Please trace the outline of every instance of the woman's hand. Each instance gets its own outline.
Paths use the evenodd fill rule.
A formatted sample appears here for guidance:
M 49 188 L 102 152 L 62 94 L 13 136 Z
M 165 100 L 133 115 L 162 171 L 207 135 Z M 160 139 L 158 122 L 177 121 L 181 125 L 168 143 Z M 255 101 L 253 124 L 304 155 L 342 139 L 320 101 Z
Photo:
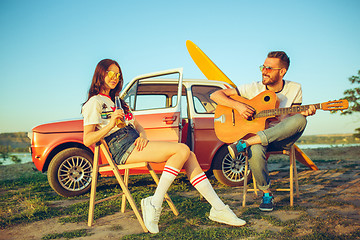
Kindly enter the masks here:
M 125 115 L 123 110 L 122 109 L 118 109 L 116 110 L 111 114 L 111 118 L 109 123 L 112 128 L 116 126 L 117 124 L 117 120 L 119 119 L 123 119 Z
M 134 143 L 138 151 L 142 151 L 147 145 L 149 141 L 147 138 L 147 137 L 146 133 L 144 129 L 136 119 L 135 118 L 134 124 L 135 128 L 138 132 L 139 133 L 139 137 L 135 140 L 135 143 Z
M 147 145 L 149 141 L 147 138 L 142 137 L 138 137 L 135 141 L 135 143 L 134 143 L 138 151 L 142 151 Z

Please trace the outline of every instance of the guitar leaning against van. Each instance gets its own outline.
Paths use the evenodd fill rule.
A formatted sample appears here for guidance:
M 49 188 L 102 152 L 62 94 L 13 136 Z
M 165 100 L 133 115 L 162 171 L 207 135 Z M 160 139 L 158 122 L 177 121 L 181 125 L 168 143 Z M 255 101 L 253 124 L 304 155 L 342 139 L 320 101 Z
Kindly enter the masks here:
M 278 103 L 276 94 L 273 92 L 269 90 L 262 92 L 253 98 L 249 100 L 240 96 L 236 95 L 231 96 L 232 99 L 246 104 L 255 109 L 255 113 L 251 119 L 244 119 L 235 109 L 220 105 L 217 105 L 214 118 L 214 126 L 217 137 L 222 141 L 226 143 L 232 143 L 240 139 L 246 139 L 251 136 L 256 134 L 259 131 L 266 129 L 269 121 L 277 116 L 290 114 L 293 113 L 298 113 L 307 110 L 310 105 L 298 105 L 287 108 L 278 108 Z M 338 100 L 315 104 L 310 104 L 315 106 L 316 109 L 326 110 L 330 111 L 343 110 L 348 108 L 348 102 L 345 98 L 341 100 Z

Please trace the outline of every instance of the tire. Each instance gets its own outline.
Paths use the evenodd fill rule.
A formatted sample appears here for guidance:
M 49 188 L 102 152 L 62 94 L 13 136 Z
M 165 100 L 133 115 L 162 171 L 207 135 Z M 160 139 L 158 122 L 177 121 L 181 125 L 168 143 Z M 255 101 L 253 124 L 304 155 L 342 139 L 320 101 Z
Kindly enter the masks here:
M 246 176 L 249 183 L 251 176 L 251 172 L 249 169 L 246 175 L 245 172 L 245 155 L 240 154 L 237 159 L 233 159 L 229 153 L 227 147 L 223 146 L 218 152 L 214 158 L 213 163 L 213 173 L 217 180 L 223 184 L 229 186 L 243 186 L 244 182 L 244 176 Z
M 48 181 L 53 190 L 58 194 L 65 197 L 71 197 L 81 195 L 88 192 L 91 186 L 91 178 L 93 158 L 93 154 L 90 152 L 80 148 L 70 148 L 62 151 L 55 155 L 51 161 L 47 173 Z

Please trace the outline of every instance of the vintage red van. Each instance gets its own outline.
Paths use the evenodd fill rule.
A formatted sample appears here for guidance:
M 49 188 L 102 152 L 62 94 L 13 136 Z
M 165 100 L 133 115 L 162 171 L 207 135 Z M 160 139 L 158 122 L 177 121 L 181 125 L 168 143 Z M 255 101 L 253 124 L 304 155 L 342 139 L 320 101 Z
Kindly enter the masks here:
M 221 182 L 230 186 L 242 185 L 244 178 L 244 159 L 241 155 L 238 159 L 232 159 L 228 153 L 226 145 L 217 138 L 214 131 L 214 112 L 216 105 L 210 98 L 210 94 L 217 90 L 231 87 L 227 83 L 209 80 L 183 79 L 183 70 L 179 68 L 139 76 L 133 79 L 123 90 L 120 95 L 130 106 L 135 116 L 145 129 L 150 140 L 181 142 L 186 144 L 194 151 L 203 170 L 210 174 L 214 173 L 215 177 Z M 47 172 L 49 184 L 58 194 L 67 197 L 83 194 L 89 190 L 91 183 L 92 162 L 94 146 L 87 148 L 83 143 L 83 120 L 64 121 L 45 124 L 34 127 L 30 133 L 32 158 L 35 165 L 39 171 Z M 160 173 L 163 168 L 163 164 L 153 164 L 154 169 Z M 131 174 L 142 173 L 138 171 Z

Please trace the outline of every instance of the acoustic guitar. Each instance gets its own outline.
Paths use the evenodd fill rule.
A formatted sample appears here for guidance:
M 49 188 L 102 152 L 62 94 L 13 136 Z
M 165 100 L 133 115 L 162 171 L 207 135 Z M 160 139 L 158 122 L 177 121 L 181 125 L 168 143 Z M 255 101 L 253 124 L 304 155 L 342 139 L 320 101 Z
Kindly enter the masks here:
M 223 81 L 236 89 L 236 85 L 225 75 L 207 55 L 196 45 L 191 41 L 187 39 L 186 44 L 189 53 L 195 63 L 201 71 L 206 77 L 207 79 L 214 80 Z M 313 162 L 301 149 L 294 144 L 295 148 L 295 154 L 297 160 L 310 168 L 314 170 L 318 170 L 317 166 Z M 230 134 L 226 133 L 223 135 L 227 136 L 231 136 L 232 132 Z M 231 140 L 227 143 L 231 143 L 239 139 Z M 222 171 L 220 170 L 214 170 L 215 171 Z M 217 125 L 217 123 L 214 124 Z
M 250 100 L 237 95 L 229 96 L 233 99 L 239 101 L 248 105 L 255 109 L 255 113 L 251 119 L 245 119 L 234 109 L 221 105 L 217 105 L 214 118 L 214 126 L 217 137 L 222 141 L 226 143 L 232 143 L 240 139 L 245 139 L 255 134 L 259 131 L 266 129 L 270 120 L 276 116 L 285 115 L 293 113 L 298 113 L 307 110 L 311 105 L 299 105 L 287 108 L 278 108 L 278 103 L 276 94 L 273 92 L 268 90 L 263 92 L 262 92 Z M 317 109 L 333 111 L 348 109 L 348 102 L 345 98 L 341 100 L 332 101 L 316 104 L 312 104 Z

